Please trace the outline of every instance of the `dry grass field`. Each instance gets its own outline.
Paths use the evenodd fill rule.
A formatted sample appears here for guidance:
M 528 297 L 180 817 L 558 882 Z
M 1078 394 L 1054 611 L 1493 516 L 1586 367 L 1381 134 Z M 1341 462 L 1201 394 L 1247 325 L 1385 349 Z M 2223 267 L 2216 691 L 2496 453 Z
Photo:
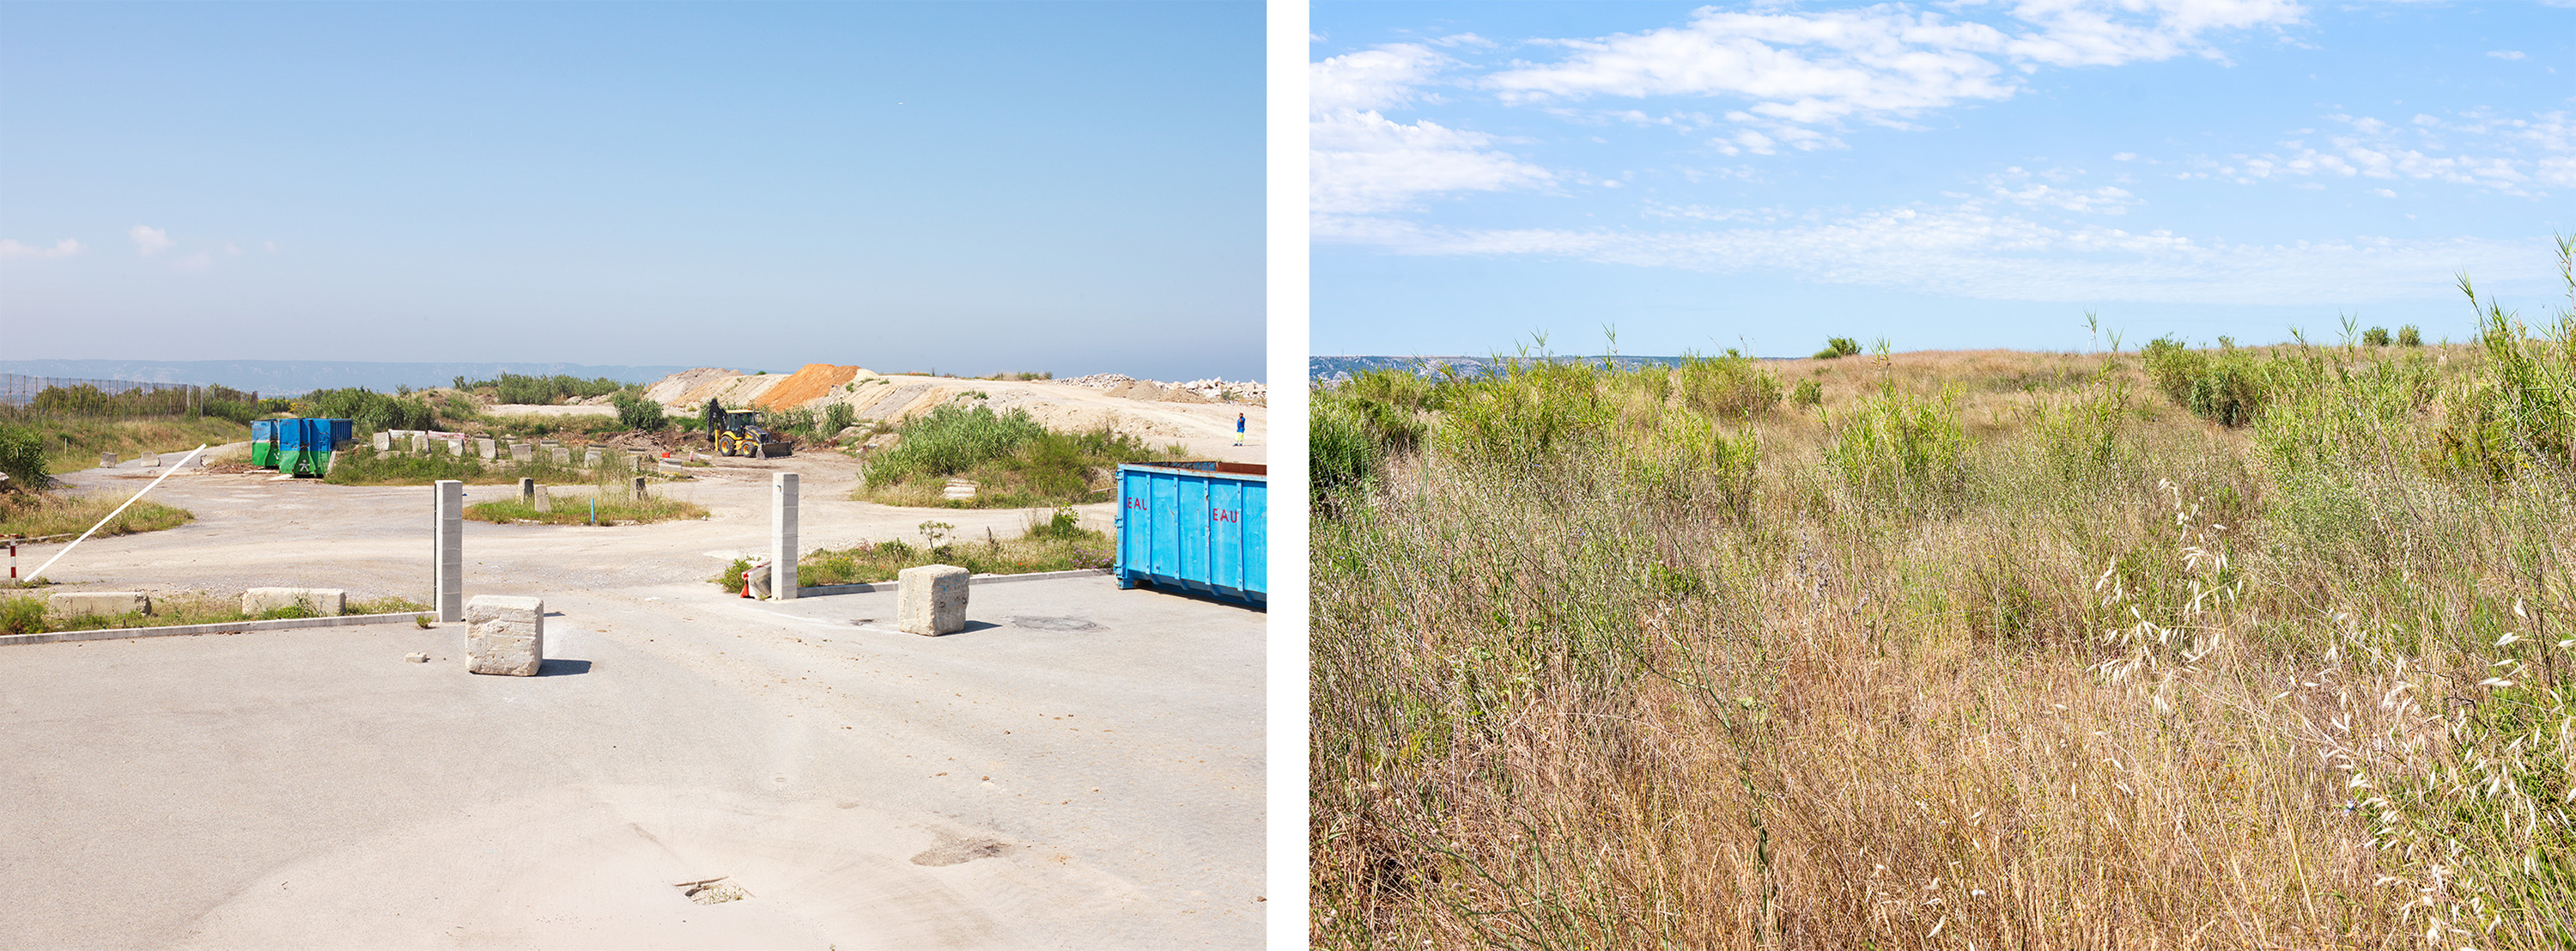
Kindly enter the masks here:
M 1633 372 L 1531 362 L 1500 378 L 1432 383 L 1380 373 L 1316 394 L 1314 434 L 1311 939 L 1339 948 L 2564 948 L 2576 943 L 2576 709 L 2568 699 L 2576 626 L 2576 318 L 2517 318 L 2474 298 L 2482 333 L 2470 344 L 2404 347 L 2345 342 L 2072 355 L 2004 352 L 1897 354 L 1769 363 L 1723 358 Z

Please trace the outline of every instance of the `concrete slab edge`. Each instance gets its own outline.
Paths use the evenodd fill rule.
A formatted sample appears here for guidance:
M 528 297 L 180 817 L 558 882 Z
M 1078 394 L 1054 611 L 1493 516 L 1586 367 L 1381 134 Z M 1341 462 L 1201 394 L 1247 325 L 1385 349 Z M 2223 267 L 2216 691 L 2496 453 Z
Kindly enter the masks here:
M 1097 576 L 1109 576 L 1113 569 L 1100 568 L 1004 575 L 972 575 L 969 580 L 970 585 L 975 585 Z M 885 582 L 808 586 L 799 588 L 799 597 L 809 597 L 899 590 L 898 582 Z
M 405 622 L 434 612 L 422 611 L 403 613 L 284 619 L 141 628 L 105 629 L 12 635 L 0 635 L 0 646 L 77 641 L 110 640 L 324 627 L 350 626 Z

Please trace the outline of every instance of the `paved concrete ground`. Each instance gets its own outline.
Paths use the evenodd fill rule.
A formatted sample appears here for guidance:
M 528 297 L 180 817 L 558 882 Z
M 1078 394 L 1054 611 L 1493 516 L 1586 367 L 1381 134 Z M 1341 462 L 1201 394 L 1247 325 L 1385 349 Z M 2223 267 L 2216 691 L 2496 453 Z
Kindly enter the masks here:
M 795 459 L 732 467 L 686 489 L 718 514 L 706 523 L 601 528 L 468 525 L 468 593 L 545 596 L 551 612 L 546 676 L 508 679 L 464 673 L 461 623 L 424 631 L 402 625 L 0 647 L 0 865 L 13 880 L 0 912 L 0 947 L 1126 948 L 1258 946 L 1263 915 L 1262 614 L 1083 578 L 975 586 L 967 632 L 929 639 L 892 631 L 892 591 L 765 603 L 727 597 L 701 581 L 727 552 L 764 545 L 767 472 Z M 355 489 L 245 476 L 175 475 L 153 496 L 196 511 L 199 522 L 169 532 L 88 542 L 52 574 L 86 588 L 198 590 L 313 584 L 427 600 L 428 488 Z M 1027 513 L 894 509 L 833 499 L 829 461 L 805 459 L 807 547 L 905 535 L 927 518 L 1010 534 Z M 692 904 L 673 884 L 724 876 L 752 897 L 722 904 Z M 139 488 L 113 471 L 74 481 Z M 30 566 L 59 546 L 29 546 Z

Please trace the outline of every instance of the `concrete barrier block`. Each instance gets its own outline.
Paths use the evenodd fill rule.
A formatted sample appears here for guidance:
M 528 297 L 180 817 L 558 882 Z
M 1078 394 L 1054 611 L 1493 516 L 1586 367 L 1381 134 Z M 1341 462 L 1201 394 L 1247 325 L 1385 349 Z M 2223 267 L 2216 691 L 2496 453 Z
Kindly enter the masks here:
M 161 465 L 158 453 L 145 452 L 138 457 L 138 465 L 144 467 L 157 467 Z
M 560 465 L 570 465 L 572 461 L 571 451 L 567 448 L 558 446 L 551 449 L 550 457 L 553 462 Z
M 345 612 L 346 597 L 344 589 L 265 587 L 248 589 L 242 597 L 242 612 L 254 617 L 300 604 L 317 616 L 339 616 Z
M 603 451 L 596 449 L 589 449 L 584 452 L 582 464 L 584 468 L 597 469 L 603 465 L 606 459 L 606 455 Z
M 494 439 L 488 438 L 479 438 L 475 440 L 477 454 L 480 458 L 489 460 L 499 458 L 498 442 Z
M 535 461 L 536 457 L 535 447 L 525 443 L 513 443 L 509 448 L 511 457 L 513 461 L 522 463 Z
M 392 448 L 392 432 L 379 430 L 371 436 L 371 444 L 373 449 L 380 453 L 390 452 Z
M 544 655 L 543 634 L 544 605 L 541 598 L 484 595 L 472 598 L 465 609 L 468 669 L 477 674 L 532 676 L 538 672 Z
M 535 511 L 543 513 L 551 511 L 551 499 L 549 489 L 545 486 L 539 485 L 534 487 L 533 504 Z
M 897 624 L 899 630 L 925 636 L 935 636 L 960 631 L 964 627 L 969 588 L 969 572 L 966 568 L 944 565 L 926 565 L 902 570 L 898 573 Z
M 63 592 L 50 595 L 50 611 L 60 617 L 109 616 L 150 613 L 150 600 L 147 594 L 140 592 Z
M 109 467 L 113 467 L 118 464 L 118 457 L 116 453 L 112 452 L 102 452 L 100 459 L 100 467 L 104 468 Z

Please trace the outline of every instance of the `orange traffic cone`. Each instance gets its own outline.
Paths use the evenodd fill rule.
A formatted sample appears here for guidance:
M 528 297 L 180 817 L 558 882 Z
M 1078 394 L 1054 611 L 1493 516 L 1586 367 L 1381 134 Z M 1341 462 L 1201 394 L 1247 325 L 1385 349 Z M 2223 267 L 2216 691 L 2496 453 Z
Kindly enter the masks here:
M 744 585 L 740 597 L 744 599 L 749 599 L 753 598 L 751 591 L 751 572 L 747 571 L 742 574 L 744 581 Z

